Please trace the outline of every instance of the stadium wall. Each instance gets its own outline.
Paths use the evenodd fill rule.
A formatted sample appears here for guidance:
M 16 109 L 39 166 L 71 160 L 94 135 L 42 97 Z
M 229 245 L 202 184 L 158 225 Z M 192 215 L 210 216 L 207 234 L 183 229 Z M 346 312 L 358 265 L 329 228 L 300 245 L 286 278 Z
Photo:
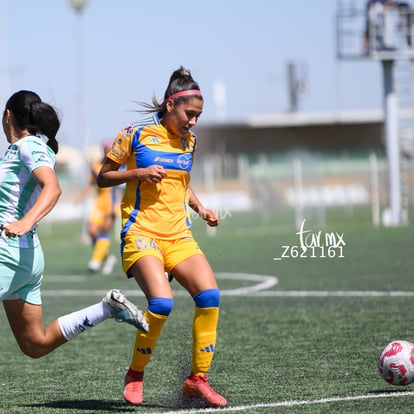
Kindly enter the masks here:
M 218 124 L 200 125 L 196 131 L 199 138 L 198 143 L 198 154 L 204 155 L 217 153 L 244 154 L 278 152 L 282 152 L 300 149 L 311 151 L 371 150 L 384 150 L 383 125 L 381 121 L 347 124 L 330 124 L 290 126 L 251 126 L 247 124 L 230 124 L 222 125 Z

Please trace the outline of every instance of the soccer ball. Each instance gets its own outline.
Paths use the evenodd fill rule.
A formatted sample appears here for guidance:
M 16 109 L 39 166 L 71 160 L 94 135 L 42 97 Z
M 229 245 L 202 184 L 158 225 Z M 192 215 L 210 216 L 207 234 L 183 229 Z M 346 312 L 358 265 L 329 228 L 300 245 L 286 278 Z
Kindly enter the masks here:
M 389 383 L 395 385 L 407 385 L 414 381 L 414 343 L 404 340 L 395 340 L 386 345 L 382 350 L 378 359 L 378 368 L 381 376 Z

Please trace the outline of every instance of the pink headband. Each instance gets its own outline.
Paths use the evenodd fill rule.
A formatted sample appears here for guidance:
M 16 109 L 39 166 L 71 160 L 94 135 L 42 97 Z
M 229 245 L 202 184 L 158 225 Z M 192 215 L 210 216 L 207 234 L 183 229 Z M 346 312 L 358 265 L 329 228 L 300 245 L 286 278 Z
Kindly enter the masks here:
M 165 99 L 165 101 L 168 99 L 172 99 L 184 96 L 191 95 L 195 95 L 202 96 L 202 94 L 200 90 L 194 89 L 192 90 L 187 90 L 178 92 L 173 94 Z

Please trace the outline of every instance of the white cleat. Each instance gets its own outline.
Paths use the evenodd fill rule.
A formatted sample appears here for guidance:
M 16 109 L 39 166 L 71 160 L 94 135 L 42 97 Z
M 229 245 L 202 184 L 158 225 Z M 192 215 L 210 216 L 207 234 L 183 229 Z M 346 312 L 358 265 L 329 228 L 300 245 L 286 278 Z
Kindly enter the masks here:
M 106 275 L 110 275 L 113 271 L 115 264 L 116 266 L 117 261 L 116 257 L 113 255 L 109 255 L 106 259 L 103 266 L 101 270 L 102 274 Z
M 88 263 L 88 269 L 91 273 L 95 273 L 98 272 L 101 266 L 101 263 L 94 260 L 90 260 Z
M 105 297 L 103 299 L 103 303 L 107 305 L 109 308 L 113 317 L 114 317 L 117 322 L 124 322 L 134 326 L 139 330 L 144 332 L 148 332 L 149 326 L 147 321 L 142 311 L 126 298 L 122 292 L 118 289 L 112 289 L 107 292 Z

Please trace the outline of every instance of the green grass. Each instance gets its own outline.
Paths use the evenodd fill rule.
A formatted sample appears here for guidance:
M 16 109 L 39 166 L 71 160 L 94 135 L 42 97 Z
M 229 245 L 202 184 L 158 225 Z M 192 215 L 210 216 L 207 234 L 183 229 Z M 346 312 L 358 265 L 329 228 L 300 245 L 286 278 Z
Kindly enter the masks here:
M 412 411 L 414 396 L 403 393 L 414 390 L 413 386 L 393 387 L 380 378 L 376 368 L 377 358 L 382 347 L 394 338 L 414 340 L 413 325 L 414 302 L 412 297 L 372 296 L 282 296 L 286 293 L 315 291 L 328 292 L 413 291 L 414 247 L 413 226 L 401 228 L 372 228 L 367 211 L 356 211 L 354 221 L 333 210 L 328 228 L 320 229 L 311 223 L 306 227 L 313 231 L 344 233 L 343 258 L 288 258 L 280 261 L 272 260 L 282 254 L 282 245 L 298 245 L 298 235 L 291 225 L 292 217 L 288 214 L 262 216 L 241 214 L 225 217 L 215 237 L 208 237 L 203 222 L 194 220 L 194 233 L 217 273 L 242 273 L 275 276 L 279 282 L 269 290 L 278 292 L 278 296 L 253 295 L 229 296 L 225 291 L 256 284 L 250 281 L 218 279 L 223 293 L 216 355 L 209 375 L 211 383 L 227 397 L 230 407 L 245 407 L 230 412 L 257 413 L 407 413 Z M 38 413 L 42 414 L 191 412 L 191 405 L 180 396 L 181 385 L 190 368 L 191 330 L 193 302 L 186 296 L 177 295 L 174 309 L 160 337 L 155 354 L 145 372 L 145 402 L 139 409 L 126 405 L 122 398 L 122 387 L 135 336 L 132 327 L 107 321 L 42 359 L 32 360 L 21 354 L 10 331 L 4 312 L 0 312 L 0 413 L 15 414 Z M 138 291 L 135 282 L 125 279 L 119 264 L 112 276 L 90 275 L 84 270 L 91 248 L 79 241 L 81 224 L 75 223 L 44 224 L 41 233 L 46 259 L 44 310 L 45 324 L 58 316 L 95 302 L 101 298 L 100 292 L 113 287 Z M 50 296 L 47 291 L 61 289 L 95 290 L 99 293 L 82 296 Z M 145 302 L 141 295 L 130 298 L 143 308 Z M 117 242 L 111 247 L 118 256 Z M 173 290 L 180 289 L 174 280 Z M 307 402 L 295 405 L 292 401 Z

